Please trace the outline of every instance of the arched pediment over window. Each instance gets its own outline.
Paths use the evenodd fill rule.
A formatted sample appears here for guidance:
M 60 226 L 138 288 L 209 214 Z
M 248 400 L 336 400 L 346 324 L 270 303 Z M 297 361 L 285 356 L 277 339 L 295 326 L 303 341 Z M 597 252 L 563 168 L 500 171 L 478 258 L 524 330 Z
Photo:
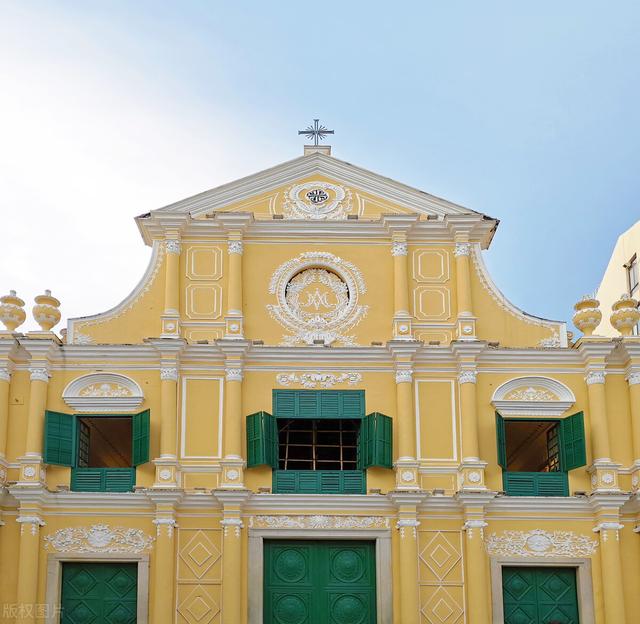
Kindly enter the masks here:
M 145 399 L 141 387 L 132 379 L 123 375 L 115 373 L 92 373 L 78 378 L 69 383 L 63 392 L 63 399 L 67 405 L 75 410 L 83 412 L 120 413 L 137 410 Z
M 552 378 L 533 376 L 512 379 L 499 386 L 495 391 L 492 398 L 492 405 L 504 416 L 540 416 L 559 417 L 575 403 L 575 397 L 573 393 L 566 385 Z

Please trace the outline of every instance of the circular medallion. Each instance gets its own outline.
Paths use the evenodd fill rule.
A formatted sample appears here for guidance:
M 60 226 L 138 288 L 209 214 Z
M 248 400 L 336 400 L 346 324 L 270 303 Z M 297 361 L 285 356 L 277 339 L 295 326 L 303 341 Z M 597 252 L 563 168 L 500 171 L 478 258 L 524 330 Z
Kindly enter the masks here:
M 27 466 L 24 470 L 23 472 L 24 476 L 30 478 L 34 477 L 36 473 L 36 469 L 32 466 Z
M 227 470 L 226 475 L 228 480 L 234 481 L 238 479 L 240 475 L 239 471 L 235 469 L 231 469 Z
M 331 613 L 332 621 L 341 624 L 362 624 L 368 616 L 368 610 L 366 606 L 362 601 L 359 596 L 355 595 L 343 594 L 336 599 L 331 606 Z
M 361 559 L 359 555 L 356 551 L 349 549 L 344 549 L 335 554 L 331 563 L 331 574 L 337 579 L 342 582 L 348 583 L 357 581 L 364 575 L 364 567 Z
M 534 534 L 528 537 L 526 541 L 527 546 L 531 551 L 536 552 L 545 552 L 551 547 L 552 543 L 551 539 L 547 536 L 543 534 Z
M 468 480 L 473 483 L 479 483 L 481 480 L 481 474 L 477 471 L 473 471 L 468 474 Z
M 602 475 L 602 482 L 608 485 L 613 484 L 614 482 L 614 476 L 612 473 L 608 472 Z
M 352 211 L 351 192 L 341 186 L 321 181 L 311 181 L 293 186 L 286 191 L 283 206 L 283 212 L 286 218 L 319 220 L 330 219 L 346 219 L 347 214 Z
M 305 575 L 307 567 L 307 563 L 305 558 L 298 550 L 292 549 L 287 549 L 280 552 L 274 560 L 274 571 L 279 578 L 286 583 L 292 583 L 300 581 Z
M 403 471 L 401 475 L 402 481 L 406 482 L 410 482 L 414 480 L 414 473 L 411 471 Z
M 275 620 L 280 624 L 302 624 L 308 621 L 308 608 L 304 601 L 299 597 L 295 595 L 285 595 L 277 600 L 274 611 L 277 619 Z
M 171 472 L 170 470 L 165 468 L 166 469 L 162 469 L 159 473 L 159 478 L 162 480 L 169 480 L 171 477 Z

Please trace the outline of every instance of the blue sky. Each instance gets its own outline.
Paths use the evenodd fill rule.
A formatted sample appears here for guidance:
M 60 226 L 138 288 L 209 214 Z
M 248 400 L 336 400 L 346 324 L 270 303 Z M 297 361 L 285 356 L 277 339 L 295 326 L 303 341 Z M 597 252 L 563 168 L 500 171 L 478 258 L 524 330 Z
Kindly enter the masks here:
M 140 241 L 132 216 L 300 155 L 303 141 L 295 133 L 317 116 L 334 130 L 333 155 L 502 220 L 486 260 L 497 284 L 515 304 L 539 316 L 569 320 L 574 301 L 597 286 L 617 236 L 639 218 L 640 3 L 634 2 L 558 1 L 360 2 L 38 2 L 34 2 L 0 1 L 0 142 L 0 209 L 5 227 L 0 275 L 0 291 L 16 288 L 30 307 L 34 296 L 48 287 L 62 300 L 64 317 L 95 313 L 116 304 L 137 283 L 150 254 Z

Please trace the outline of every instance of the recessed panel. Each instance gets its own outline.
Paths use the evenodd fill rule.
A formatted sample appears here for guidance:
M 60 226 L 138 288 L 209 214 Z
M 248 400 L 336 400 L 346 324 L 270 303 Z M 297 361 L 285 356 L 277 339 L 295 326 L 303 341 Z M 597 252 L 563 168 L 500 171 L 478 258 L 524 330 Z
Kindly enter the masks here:
M 190 247 L 187 253 L 187 265 L 186 269 L 187 277 L 192 280 L 216 280 L 220 278 L 222 274 L 222 253 L 220 248 Z
M 195 319 L 215 319 L 220 317 L 222 312 L 222 288 L 216 284 L 200 285 L 192 284 L 186 287 L 186 314 L 188 318 Z
M 441 283 L 449 280 L 449 256 L 447 252 L 439 250 L 418 250 L 413 253 L 413 277 L 417 282 L 426 283 Z
M 450 295 L 448 287 L 428 286 L 418 286 L 414 291 L 414 314 L 417 319 L 422 320 L 447 320 L 451 317 L 450 306 Z

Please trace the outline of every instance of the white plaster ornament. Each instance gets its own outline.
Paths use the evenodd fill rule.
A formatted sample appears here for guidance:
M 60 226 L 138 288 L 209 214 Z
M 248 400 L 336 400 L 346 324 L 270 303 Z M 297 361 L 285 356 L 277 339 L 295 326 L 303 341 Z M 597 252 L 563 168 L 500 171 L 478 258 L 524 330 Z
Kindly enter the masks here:
M 597 540 L 569 531 L 555 531 L 551 532 L 538 529 L 529 531 L 505 531 L 499 534 L 494 533 L 486 539 L 486 549 L 489 554 L 495 556 L 520 557 L 591 557 L 598 545 Z
M 337 384 L 344 383 L 351 385 L 356 385 L 362 381 L 362 375 L 356 372 L 336 373 L 322 373 L 318 372 L 310 373 L 298 373 L 292 372 L 290 373 L 281 373 L 276 376 L 276 380 L 279 385 L 286 386 L 293 384 L 299 384 L 306 388 L 312 389 L 317 387 L 328 388 L 332 387 Z
M 72 527 L 60 529 L 44 538 L 46 547 L 59 552 L 94 553 L 139 553 L 151 548 L 153 538 L 147 535 L 140 529 L 120 527 L 111 527 L 106 524 L 96 524 L 89 527 Z

